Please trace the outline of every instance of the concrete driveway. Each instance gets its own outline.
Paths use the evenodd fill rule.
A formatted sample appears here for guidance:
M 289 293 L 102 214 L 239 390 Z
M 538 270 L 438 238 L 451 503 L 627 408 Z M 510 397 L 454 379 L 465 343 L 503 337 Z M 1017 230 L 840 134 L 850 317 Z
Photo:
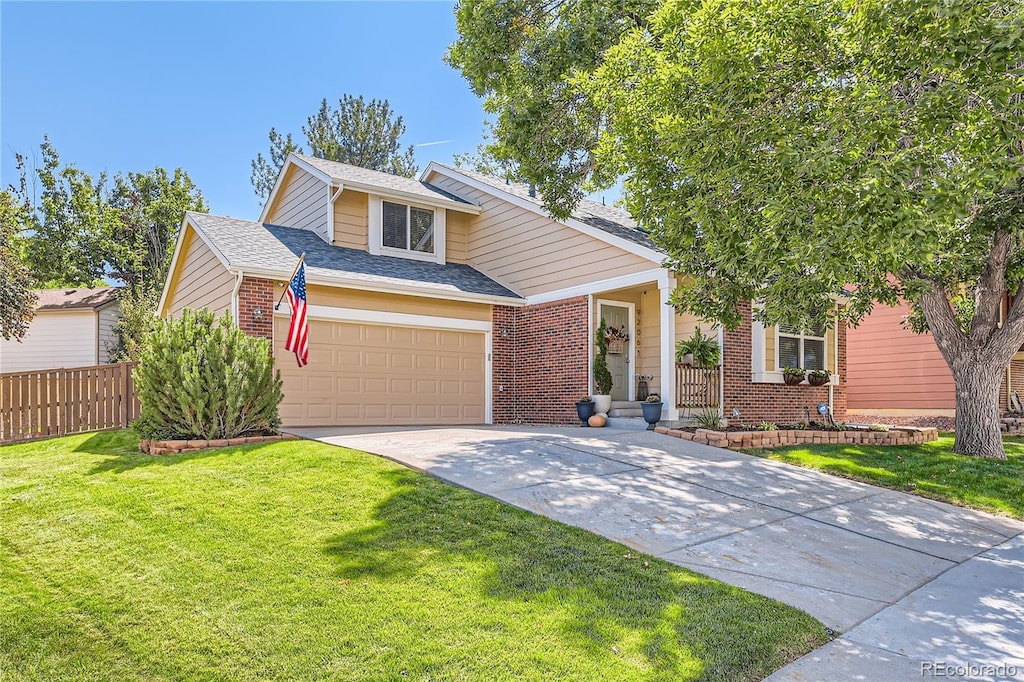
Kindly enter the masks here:
M 772 675 L 769 680 L 896 680 L 938 676 L 948 679 L 1024 679 L 1024 523 L 956 507 L 803 469 L 643 431 L 542 427 L 465 427 L 461 428 L 312 428 L 291 430 L 300 436 L 371 452 L 526 509 L 593 532 L 690 569 L 800 608 L 843 636 Z

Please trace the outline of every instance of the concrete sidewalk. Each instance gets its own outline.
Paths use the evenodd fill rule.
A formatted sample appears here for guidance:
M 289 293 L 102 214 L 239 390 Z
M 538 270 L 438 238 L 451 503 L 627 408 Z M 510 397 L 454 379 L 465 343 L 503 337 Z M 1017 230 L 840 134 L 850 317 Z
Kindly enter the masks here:
M 769 680 L 895 680 L 937 677 L 1024 680 L 1024 524 L 784 464 L 641 431 L 540 427 L 466 427 L 462 428 L 318 428 L 291 430 L 302 436 L 375 453 L 509 503 L 588 530 L 701 573 L 803 609 L 843 636 L 772 675 Z

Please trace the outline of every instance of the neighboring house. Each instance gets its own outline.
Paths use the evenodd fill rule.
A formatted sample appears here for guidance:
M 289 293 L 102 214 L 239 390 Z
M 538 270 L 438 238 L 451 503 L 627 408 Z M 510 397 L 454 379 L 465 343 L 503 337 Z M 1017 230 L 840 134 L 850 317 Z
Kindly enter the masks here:
M 431 162 L 416 180 L 295 154 L 288 159 L 257 222 L 190 213 L 184 219 L 159 309 L 167 317 L 191 306 L 231 313 L 245 332 L 270 339 L 285 386 L 281 412 L 284 425 L 570 423 L 576 420 L 573 402 L 593 391 L 590 369 L 599 319 L 624 329 L 629 339 L 609 357 L 615 401 L 634 400 L 639 385 L 635 375 L 653 375 L 648 388 L 665 396 L 664 419 L 675 420 L 689 412 L 712 408 L 730 417 L 737 408 L 744 422 L 793 420 L 831 400 L 838 418 L 845 414 L 845 329 L 801 336 L 750 323 L 749 305 L 744 307 L 744 325 L 730 333 L 675 312 L 667 303 L 677 276 L 662 266 L 663 256 L 626 212 L 585 199 L 567 221 L 550 219 L 529 187 Z M 289 314 L 287 303 L 274 307 L 301 253 L 306 253 L 310 330 L 310 363 L 301 370 L 282 346 Z M 713 373 L 677 369 L 674 357 L 677 340 L 689 337 L 698 325 L 721 341 L 724 366 Z M 784 387 L 779 364 L 799 360 L 824 366 L 839 374 L 830 387 Z
M 0 373 L 17 372 L 46 369 L 89 366 L 109 363 L 117 342 L 117 335 L 114 329 L 118 314 L 117 289 L 112 287 L 98 288 L 77 288 L 36 290 L 37 299 L 35 315 L 24 338 L 20 341 L 0 340 Z
M 878 305 L 859 325 L 848 332 L 848 366 L 849 378 L 847 392 L 848 411 L 851 416 L 906 417 L 954 417 L 956 402 L 953 377 L 931 334 L 915 334 L 903 325 L 910 311 L 907 304 L 896 306 Z M 1024 396 L 1024 353 L 1018 353 L 1008 367 L 1000 387 L 1000 404 L 1005 410 L 1010 408 L 1009 400 L 1014 390 Z

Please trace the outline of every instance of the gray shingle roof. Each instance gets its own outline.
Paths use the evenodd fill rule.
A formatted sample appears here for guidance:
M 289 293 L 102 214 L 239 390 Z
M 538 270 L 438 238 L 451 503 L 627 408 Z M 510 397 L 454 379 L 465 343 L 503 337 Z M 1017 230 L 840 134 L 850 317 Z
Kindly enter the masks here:
M 458 298 L 462 295 L 493 296 L 522 300 L 516 294 L 466 264 L 441 264 L 395 257 L 373 255 L 365 251 L 329 245 L 309 230 L 189 212 L 188 221 L 201 230 L 232 268 L 250 268 L 282 272 L 282 278 L 288 278 L 301 253 L 306 252 L 305 262 L 307 278 L 339 278 L 353 279 L 368 284 L 414 286 Z
M 629 213 L 617 207 L 609 206 L 584 198 L 572 212 L 572 217 L 580 222 L 643 246 L 657 250 L 647 235 Z M 505 179 L 480 173 L 472 170 L 434 163 L 436 165 L 459 173 L 542 208 L 542 200 L 539 194 L 533 197 L 529 196 L 529 188 L 526 184 L 511 182 L 506 183 Z
M 363 168 L 342 163 L 299 154 L 294 154 L 296 158 L 300 159 L 334 179 L 343 182 L 353 182 L 397 191 L 422 197 L 429 200 L 444 199 L 472 206 L 471 202 L 428 183 L 397 175 Z
M 116 300 L 118 288 L 113 287 L 91 288 L 75 288 L 32 290 L 37 297 L 36 310 L 97 309 Z

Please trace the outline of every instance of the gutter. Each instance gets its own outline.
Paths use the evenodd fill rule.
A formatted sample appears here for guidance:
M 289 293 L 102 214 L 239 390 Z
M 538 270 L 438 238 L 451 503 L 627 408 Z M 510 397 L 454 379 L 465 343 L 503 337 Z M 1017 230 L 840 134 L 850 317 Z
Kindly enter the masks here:
M 231 304 L 231 316 L 237 327 L 239 324 L 239 293 L 243 278 L 243 272 L 239 270 L 234 273 L 236 278 L 232 293 Z

